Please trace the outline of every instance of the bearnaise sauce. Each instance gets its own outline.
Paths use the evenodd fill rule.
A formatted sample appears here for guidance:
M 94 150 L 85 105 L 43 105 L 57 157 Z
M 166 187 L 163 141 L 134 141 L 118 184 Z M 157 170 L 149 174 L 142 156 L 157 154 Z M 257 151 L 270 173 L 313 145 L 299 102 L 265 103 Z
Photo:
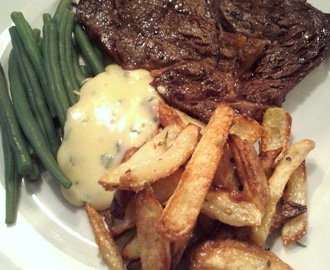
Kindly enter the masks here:
M 155 91 L 149 84 L 152 80 L 151 74 L 144 70 L 126 71 L 116 65 L 109 65 L 104 72 L 89 80 L 84 84 L 80 91 L 79 101 L 68 110 L 64 131 L 64 138 L 57 155 L 58 164 L 63 171 L 73 184 L 70 189 L 62 189 L 62 193 L 67 200 L 74 205 L 79 206 L 85 202 L 89 203 L 98 210 L 108 208 L 113 198 L 113 192 L 105 191 L 98 181 L 104 173 L 119 165 L 126 151 L 131 148 L 140 146 L 157 133 L 158 126 L 157 117 L 152 107 L 159 98 Z

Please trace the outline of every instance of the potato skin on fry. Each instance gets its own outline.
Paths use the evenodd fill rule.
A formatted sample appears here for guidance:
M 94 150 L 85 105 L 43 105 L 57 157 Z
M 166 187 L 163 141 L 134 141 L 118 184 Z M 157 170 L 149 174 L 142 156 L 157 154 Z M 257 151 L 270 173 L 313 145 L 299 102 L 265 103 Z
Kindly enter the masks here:
M 291 267 L 279 259 L 276 255 L 271 252 L 247 243 L 240 241 L 228 239 L 224 240 L 219 239 L 213 240 L 206 241 L 192 248 L 188 256 L 188 270 L 255 270 L 262 270 L 288 270 L 292 269 Z

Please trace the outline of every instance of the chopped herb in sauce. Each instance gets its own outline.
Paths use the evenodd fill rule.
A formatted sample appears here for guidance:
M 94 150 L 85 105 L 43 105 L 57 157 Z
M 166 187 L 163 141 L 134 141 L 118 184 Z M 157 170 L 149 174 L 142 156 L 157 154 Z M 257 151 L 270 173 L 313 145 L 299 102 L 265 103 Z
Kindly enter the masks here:
M 112 161 L 113 159 L 113 155 L 111 154 L 105 154 L 101 155 L 101 162 L 102 166 L 106 169 L 109 169 Z

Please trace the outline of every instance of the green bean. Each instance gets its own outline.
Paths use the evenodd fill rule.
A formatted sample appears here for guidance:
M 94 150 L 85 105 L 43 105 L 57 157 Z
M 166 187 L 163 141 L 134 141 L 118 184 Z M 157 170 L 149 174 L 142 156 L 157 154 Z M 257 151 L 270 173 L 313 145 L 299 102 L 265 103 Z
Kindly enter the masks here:
M 51 19 L 49 14 L 44 14 L 43 39 L 43 51 L 45 68 L 46 74 L 51 92 L 54 106 L 60 122 L 62 129 L 65 123 L 67 110 L 70 106 L 63 82 L 59 60 L 58 39 L 58 35 L 55 23 Z
M 79 24 L 76 24 L 74 28 L 74 34 L 76 41 L 79 46 L 81 50 L 82 54 L 90 68 L 91 68 L 93 75 L 96 75 L 104 71 L 105 68 L 104 65 L 95 52 L 94 48 L 89 39 L 87 35 Z
M 1 120 L 0 122 L 1 131 L 2 139 L 2 145 L 4 160 L 4 165 L 5 187 L 5 223 L 9 225 L 15 223 L 17 215 L 17 210 L 19 186 L 19 180 L 21 179 L 16 166 L 14 154 L 12 149 L 10 143 L 9 137 L 5 128 Z
M 23 175 L 27 175 L 31 173 L 33 168 L 32 162 L 25 139 L 18 122 L 15 114 L 11 100 L 9 94 L 3 69 L 0 62 L 0 115 L 4 124 L 5 128 L 9 134 L 10 144 L 12 145 L 14 153 L 17 166 L 17 170 Z
M 35 28 L 31 31 L 33 31 L 33 34 L 36 41 L 39 47 L 41 40 L 41 30 L 37 28 Z
M 20 75 L 17 69 L 17 61 L 14 54 L 12 52 L 9 59 L 9 73 L 10 91 L 12 98 L 14 108 L 19 122 L 24 133 L 35 153 L 39 159 L 46 169 L 50 172 L 57 182 L 65 188 L 69 188 L 72 184 L 70 180 L 63 174 L 58 165 L 54 157 L 47 147 L 47 143 L 44 136 L 43 136 L 38 124 L 35 119 L 29 105 L 28 101 L 23 84 L 22 83 Z
M 27 53 L 28 54 L 33 65 L 37 75 L 40 81 L 41 85 L 43 91 L 52 117 L 56 115 L 54 107 L 52 103 L 51 95 L 49 94 L 49 90 L 46 74 L 44 68 L 43 62 L 43 58 L 39 47 L 34 36 L 33 31 L 31 27 L 24 17 L 23 12 L 11 12 L 11 18 L 16 26 L 18 32 L 22 40 Z
M 77 52 L 74 47 L 72 53 L 73 61 L 73 65 L 76 78 L 79 83 L 80 88 L 84 80 L 88 77 L 83 71 L 82 67 L 80 65 L 79 60 L 79 56 Z
M 93 48 L 95 53 L 98 57 L 102 64 L 103 64 L 105 60 L 104 58 L 104 54 L 103 52 L 98 46 L 94 45 Z
M 69 9 L 72 3 L 72 0 L 61 0 L 58 5 L 54 14 L 54 17 L 53 17 L 56 24 L 59 26 L 61 19 L 62 14 L 64 10 Z
M 64 84 L 66 86 L 67 94 L 69 101 L 70 105 L 76 104 L 77 99 L 73 91 L 75 90 L 79 90 L 79 84 L 75 76 L 74 72 L 72 54 L 72 36 L 75 14 L 73 11 L 68 10 L 64 10 L 61 19 L 59 29 L 59 53 L 61 70 Z
M 31 62 L 27 54 L 22 41 L 19 35 L 15 26 L 11 26 L 9 30 L 11 37 L 14 51 L 20 61 L 18 63 L 19 68 L 22 79 L 28 94 L 30 104 L 37 121 L 44 132 L 44 134 L 47 139 L 49 143 L 49 146 L 55 156 L 57 152 L 60 144 L 53 121 L 47 106 L 43 91 L 42 90 L 35 71 Z
M 83 64 L 81 65 L 80 66 L 82 71 L 85 75 L 87 78 L 92 76 L 92 73 L 88 65 Z

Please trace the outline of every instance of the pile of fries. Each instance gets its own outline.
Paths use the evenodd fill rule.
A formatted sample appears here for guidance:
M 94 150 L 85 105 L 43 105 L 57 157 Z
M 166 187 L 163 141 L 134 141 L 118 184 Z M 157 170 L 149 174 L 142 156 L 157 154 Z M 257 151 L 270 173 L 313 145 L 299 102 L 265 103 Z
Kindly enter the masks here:
M 314 147 L 314 141 L 305 139 L 290 145 L 291 127 L 291 116 L 282 108 L 271 108 L 267 110 L 261 124 L 254 120 L 235 113 L 233 109 L 222 103 L 218 106 L 207 125 L 194 121 L 160 101 L 157 108 L 160 125 L 159 133 L 140 148 L 128 152 L 120 166 L 101 177 L 99 183 L 107 190 L 115 190 L 114 200 L 108 212 L 99 213 L 89 205 L 85 206 L 100 252 L 110 269 L 175 269 L 181 267 L 185 269 L 292 269 L 289 265 L 283 262 L 269 250 L 264 249 L 268 237 L 273 230 L 280 229 L 284 246 L 300 239 L 306 233 L 306 175 L 305 158 Z

